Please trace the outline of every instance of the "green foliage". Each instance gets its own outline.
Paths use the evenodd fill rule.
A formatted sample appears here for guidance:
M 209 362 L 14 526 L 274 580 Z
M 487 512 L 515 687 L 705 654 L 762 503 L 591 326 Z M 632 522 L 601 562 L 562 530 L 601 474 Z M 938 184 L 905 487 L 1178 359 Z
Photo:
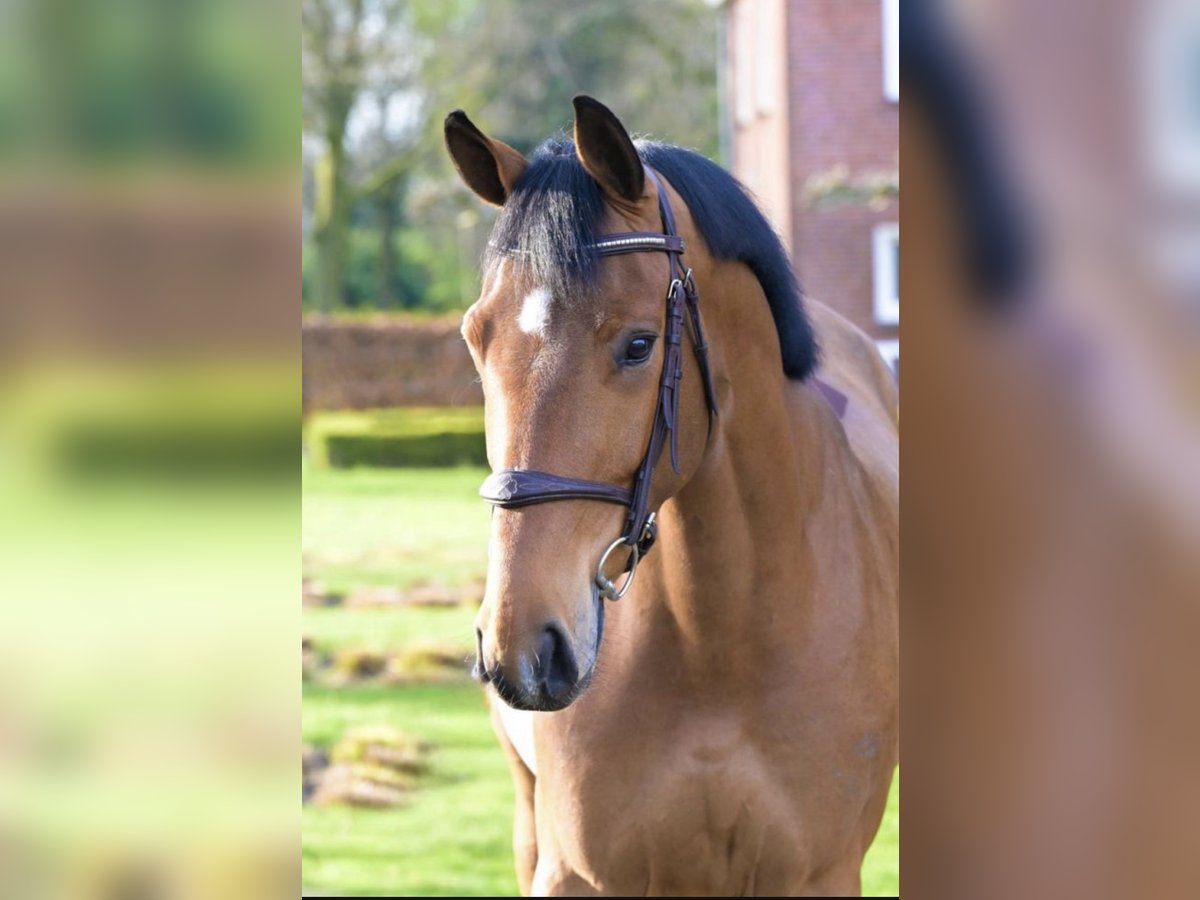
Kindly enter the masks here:
M 487 465 L 482 409 L 475 407 L 437 409 L 409 408 L 358 412 L 314 413 L 307 428 L 307 441 L 314 465 L 341 468 L 364 466 L 377 468 L 479 466 Z
M 395 223 L 395 270 L 391 280 L 392 307 L 445 310 L 463 308 L 474 300 L 477 263 L 492 217 L 459 181 L 442 144 L 442 119 L 449 110 L 463 107 L 485 131 L 528 153 L 546 138 L 571 129 L 571 96 L 588 92 L 612 107 L 635 132 L 691 147 L 714 158 L 718 155 L 717 21 L 722 12 L 704 0 L 607 0 L 603 3 L 555 0 L 411 0 L 379 6 L 387 37 L 362 42 L 369 57 L 352 65 L 338 56 L 345 37 L 322 27 L 322 16 L 304 13 L 305 133 L 345 145 L 337 179 L 309 178 L 304 203 L 312 221 L 351 231 L 340 291 L 320 290 L 311 253 L 305 255 L 304 300 L 322 311 L 379 306 L 379 232 L 387 226 L 378 207 L 382 191 L 396 191 L 399 214 Z M 387 125 L 384 114 L 372 113 L 376 126 L 347 142 L 344 127 L 350 109 L 379 109 L 381 97 L 398 99 L 405 112 Z M 351 207 L 344 223 L 322 217 L 321 210 L 343 209 L 331 198 L 335 192 Z M 327 0 L 346 23 L 354 20 L 347 0 Z M 336 240 L 327 239 L 323 252 L 340 268 Z M 310 158 L 311 173 L 323 164 Z M 388 73 L 386 84 L 371 74 Z
M 28 4 L 24 9 L 9 8 L 0 37 L 0 156 L 82 162 L 101 169 L 153 165 L 252 168 L 294 160 L 294 127 L 299 98 L 294 69 L 296 30 L 272 10 L 256 13 L 232 0 L 156 4 L 145 0 L 113 0 L 107 3 Z
M 373 433 L 351 434 L 328 434 L 324 436 L 324 452 L 331 466 L 341 468 L 364 466 L 390 468 L 471 465 L 482 465 L 487 461 L 481 434 L 444 432 L 424 435 Z
M 377 301 L 379 290 L 379 261 L 382 250 L 380 233 L 366 228 L 355 228 L 350 231 L 344 280 L 343 301 L 346 307 L 353 309 L 368 306 L 381 306 Z M 397 255 L 390 285 L 391 298 L 397 308 L 410 308 L 421 305 L 422 296 L 430 276 L 423 263 L 404 255 Z
M 565 2 L 558 0 L 487 0 L 445 26 L 455 34 L 454 42 L 428 61 L 431 99 L 437 104 L 431 127 L 440 144 L 441 117 L 452 108 L 463 108 L 481 128 L 527 154 L 546 137 L 571 127 L 571 98 L 578 93 L 591 94 L 614 110 L 631 130 L 694 148 L 714 158 L 718 152 L 717 21 L 722 12 L 704 0 L 607 0 L 603 3 Z M 442 163 L 441 170 L 452 176 L 448 163 Z
M 472 258 L 470 267 L 462 266 L 457 248 L 443 235 L 414 225 L 397 228 L 393 241 L 394 266 L 390 283 L 391 306 L 379 302 L 379 276 L 382 247 L 380 231 L 368 225 L 352 228 L 348 236 L 348 248 L 341 299 L 343 310 L 362 310 L 390 309 L 429 312 L 442 312 L 463 308 L 465 296 L 472 296 L 477 279 Z M 312 241 L 304 241 L 302 249 L 302 297 L 304 310 L 313 309 L 317 254 Z M 464 278 L 468 289 L 464 292 Z

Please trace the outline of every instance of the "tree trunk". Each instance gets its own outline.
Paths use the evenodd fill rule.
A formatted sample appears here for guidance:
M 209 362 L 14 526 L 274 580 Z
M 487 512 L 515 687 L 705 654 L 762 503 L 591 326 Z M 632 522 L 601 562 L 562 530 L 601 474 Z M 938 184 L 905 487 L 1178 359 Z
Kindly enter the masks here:
M 350 201 L 348 187 L 345 182 L 345 153 L 343 145 L 343 128 L 330 128 L 326 136 L 328 147 L 317 180 L 317 223 L 314 235 L 316 252 L 316 279 L 314 301 L 315 308 L 321 312 L 330 312 L 341 305 L 347 253 L 347 236 Z

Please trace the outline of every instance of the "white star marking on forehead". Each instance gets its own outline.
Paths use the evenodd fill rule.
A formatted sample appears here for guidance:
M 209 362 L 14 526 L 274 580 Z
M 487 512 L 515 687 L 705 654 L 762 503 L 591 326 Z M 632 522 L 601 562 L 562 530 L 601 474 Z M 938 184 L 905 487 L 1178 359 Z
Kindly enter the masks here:
M 517 322 L 519 328 L 527 334 L 543 336 L 549 323 L 552 294 L 546 287 L 536 287 L 524 298 Z

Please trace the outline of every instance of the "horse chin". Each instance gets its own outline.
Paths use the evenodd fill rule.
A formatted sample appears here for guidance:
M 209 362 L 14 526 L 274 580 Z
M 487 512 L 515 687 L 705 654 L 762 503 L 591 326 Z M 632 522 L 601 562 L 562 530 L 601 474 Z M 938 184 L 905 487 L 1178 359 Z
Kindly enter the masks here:
M 555 712 L 565 709 L 578 699 L 586 690 L 591 681 L 591 670 L 575 683 L 568 692 L 555 695 L 549 693 L 543 689 L 533 693 L 523 691 L 515 687 L 500 673 L 494 673 L 490 679 L 498 697 L 506 704 L 514 709 L 522 711 Z

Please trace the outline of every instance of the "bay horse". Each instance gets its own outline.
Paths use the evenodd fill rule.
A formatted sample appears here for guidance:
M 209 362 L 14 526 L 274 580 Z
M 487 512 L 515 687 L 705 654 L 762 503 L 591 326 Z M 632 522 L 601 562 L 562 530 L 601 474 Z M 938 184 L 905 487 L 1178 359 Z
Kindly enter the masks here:
M 838 314 L 802 297 L 779 239 L 737 180 L 692 150 L 632 139 L 615 114 L 590 97 L 578 96 L 572 139 L 551 139 L 529 159 L 455 111 L 445 121 L 446 146 L 467 187 L 500 210 L 485 256 L 481 297 L 465 314 L 462 331 L 483 382 L 487 455 L 494 472 L 480 492 L 494 505 L 485 596 L 476 621 L 477 677 L 488 686 L 494 728 L 510 762 L 517 798 L 513 847 L 521 891 L 541 895 L 808 895 L 861 893 L 861 862 L 879 826 L 898 759 L 898 435 L 895 381 L 870 340 Z

